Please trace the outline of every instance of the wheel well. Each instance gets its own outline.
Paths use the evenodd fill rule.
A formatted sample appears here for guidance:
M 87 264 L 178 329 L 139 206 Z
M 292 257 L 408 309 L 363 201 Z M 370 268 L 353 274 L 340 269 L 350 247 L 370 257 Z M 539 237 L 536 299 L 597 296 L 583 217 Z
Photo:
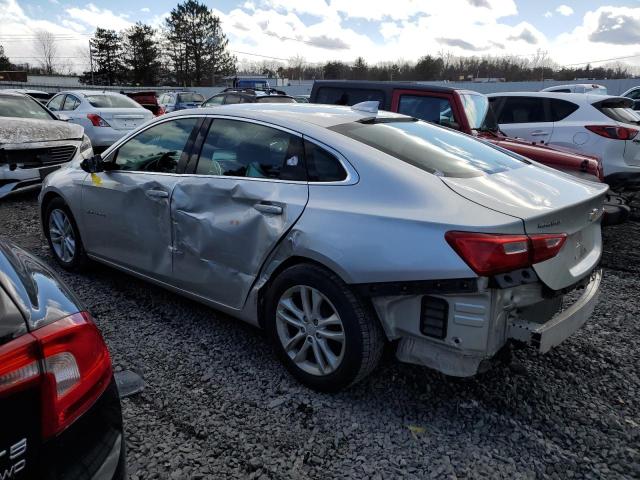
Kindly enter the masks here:
M 307 257 L 296 256 L 288 258 L 274 269 L 266 283 L 261 287 L 258 293 L 258 322 L 261 328 L 264 328 L 265 312 L 266 304 L 265 300 L 266 294 L 272 282 L 285 270 L 293 266 L 301 264 L 309 264 L 318 266 L 341 278 L 342 276 L 322 263 Z M 360 297 L 363 302 L 366 303 L 375 319 L 381 324 L 380 320 L 376 311 L 370 298 L 359 296 L 354 291 L 354 294 Z
M 56 198 L 62 198 L 61 196 L 54 192 L 47 192 L 43 198 L 42 202 L 41 203 L 41 221 L 43 225 L 43 231 L 45 232 L 45 236 L 47 230 L 44 226 L 45 218 L 45 214 L 47 207 L 50 202 Z

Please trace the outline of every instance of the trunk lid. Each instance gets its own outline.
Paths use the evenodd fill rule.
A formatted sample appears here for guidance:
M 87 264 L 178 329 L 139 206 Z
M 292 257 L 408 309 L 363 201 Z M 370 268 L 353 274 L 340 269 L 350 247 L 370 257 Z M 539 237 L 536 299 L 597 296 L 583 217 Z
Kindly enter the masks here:
M 540 279 L 554 291 L 571 286 L 590 272 L 598 263 L 602 250 L 600 220 L 605 195 L 608 189 L 606 185 L 577 179 L 566 174 L 555 172 L 548 168 L 530 165 L 524 167 L 493 174 L 469 178 L 441 177 L 442 181 L 458 194 L 474 202 L 499 212 L 520 218 L 528 235 L 555 233 L 567 233 L 567 239 L 557 256 L 533 266 Z
M 129 109 L 123 108 L 102 108 L 98 113 L 110 126 L 116 130 L 133 130 L 147 121 L 152 118 L 152 114 L 143 108 L 133 108 Z

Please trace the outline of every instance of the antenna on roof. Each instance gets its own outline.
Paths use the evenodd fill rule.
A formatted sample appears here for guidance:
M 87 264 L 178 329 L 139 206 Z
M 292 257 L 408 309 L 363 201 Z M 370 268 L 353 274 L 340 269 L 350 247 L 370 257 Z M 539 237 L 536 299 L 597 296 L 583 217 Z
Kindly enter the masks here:
M 366 102 L 361 102 L 351 106 L 351 110 L 377 114 L 380 101 L 364 101 Z

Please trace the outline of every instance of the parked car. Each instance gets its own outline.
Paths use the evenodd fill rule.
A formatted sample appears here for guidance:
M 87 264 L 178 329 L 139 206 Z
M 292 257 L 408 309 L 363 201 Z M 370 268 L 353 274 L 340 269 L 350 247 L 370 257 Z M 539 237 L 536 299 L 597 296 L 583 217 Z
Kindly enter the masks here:
M 202 103 L 200 107 L 209 107 L 223 105 L 243 103 L 295 103 L 296 101 L 293 97 L 286 95 L 285 92 L 273 89 L 265 90 L 260 90 L 245 88 L 227 88 L 222 92 L 211 97 Z
M 624 92 L 621 96 L 629 98 L 633 100 L 633 104 L 632 108 L 635 110 L 640 110 L 640 86 L 636 87 L 634 87 Z
M 160 95 L 158 102 L 165 112 L 167 113 L 184 109 L 198 108 L 205 99 L 201 94 L 194 92 L 184 92 L 167 92 Z
M 58 115 L 62 119 L 82 126 L 86 134 L 90 139 L 95 151 L 100 152 L 127 133 L 153 118 L 152 114 L 135 101 L 120 93 L 105 91 L 87 91 L 76 90 L 60 92 L 47 103 L 47 107 Z
M 151 112 L 155 116 L 159 116 L 165 113 L 164 109 L 159 105 L 157 96 L 155 91 L 140 91 L 136 92 L 126 92 L 125 95 L 132 99 Z
M 108 350 L 100 333 L 89 314 L 74 295 L 45 264 L 13 244 L 0 240 L 0 423 L 0 478 L 13 480 L 40 479 L 117 480 L 125 478 L 125 444 L 120 402 Z
M 474 91 L 408 82 L 330 81 L 315 81 L 309 100 L 314 103 L 352 105 L 364 101 L 377 101 L 382 109 L 405 114 L 464 132 L 479 139 L 559 170 L 583 178 L 599 182 L 603 180 L 603 174 L 599 159 L 594 156 L 582 154 L 566 148 L 552 147 L 506 136 L 499 127 L 486 96 Z M 610 192 L 605 203 L 606 214 L 603 224 L 610 225 L 622 223 L 629 217 L 630 209 L 619 195 Z
M 607 95 L 608 93 L 606 86 L 595 84 L 568 84 L 566 85 L 557 85 L 545 88 L 540 91 L 543 92 L 570 93 L 588 93 L 596 95 Z
M 68 270 L 83 268 L 90 259 L 118 268 L 267 329 L 285 365 L 302 383 L 320 390 L 338 390 L 359 381 L 375 368 L 386 340 L 394 343 L 399 360 L 428 366 L 450 375 L 469 376 L 481 371 L 512 339 L 533 345 L 543 353 L 563 341 L 587 320 L 595 304 L 601 278 L 597 266 L 602 250 L 600 219 L 607 186 L 569 176 L 458 132 L 395 113 L 378 112 L 368 106 L 347 107 L 297 104 L 233 105 L 164 115 L 115 144 L 103 154 L 48 178 L 40 196 L 44 230 L 57 261 Z M 70 224 L 63 242 L 74 247 L 61 254 L 53 242 L 57 238 L 53 211 Z M 559 312 L 565 294 L 575 291 L 579 300 Z
M 50 98 L 52 98 L 53 95 L 54 94 L 38 90 L 26 89 L 10 89 L 6 90 L 0 90 L 4 92 L 9 92 L 20 93 L 28 95 L 38 101 L 44 105 L 47 103 Z
M 640 128 L 640 117 L 631 108 L 633 102 L 630 98 L 604 95 L 555 93 L 551 92 L 502 92 L 488 95 L 501 128 L 510 136 L 557 146 L 572 148 L 591 155 L 596 155 L 601 159 L 606 182 L 614 188 L 640 189 L 640 144 L 636 138 Z
M 93 153 L 91 141 L 84 133 L 82 127 L 61 121 L 41 104 L 29 96 L 19 93 L 0 91 L 0 198 L 14 192 L 39 188 L 43 179 L 50 173 L 77 157 L 81 159 L 91 157 Z

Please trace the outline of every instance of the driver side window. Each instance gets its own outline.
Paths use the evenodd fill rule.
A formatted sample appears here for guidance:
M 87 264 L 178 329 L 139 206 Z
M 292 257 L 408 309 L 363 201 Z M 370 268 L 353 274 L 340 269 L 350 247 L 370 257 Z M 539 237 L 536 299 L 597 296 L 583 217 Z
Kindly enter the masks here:
M 178 163 L 193 129 L 198 121 L 198 118 L 184 118 L 161 123 L 142 132 L 128 141 L 117 150 L 115 161 L 115 169 L 123 171 L 133 171 L 167 173 L 176 173 Z

